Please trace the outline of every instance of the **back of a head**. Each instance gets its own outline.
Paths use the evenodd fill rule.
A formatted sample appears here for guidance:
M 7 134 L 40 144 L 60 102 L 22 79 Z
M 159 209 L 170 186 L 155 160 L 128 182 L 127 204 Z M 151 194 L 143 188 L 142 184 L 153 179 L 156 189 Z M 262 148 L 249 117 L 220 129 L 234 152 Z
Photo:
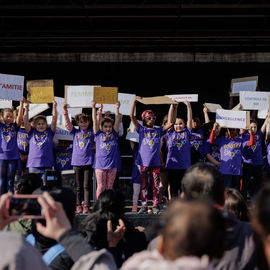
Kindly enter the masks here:
M 204 197 L 212 200 L 219 205 L 223 206 L 224 202 L 224 190 L 225 190 L 223 177 L 216 167 L 210 164 L 199 162 L 190 167 L 186 172 L 182 180 L 182 189 L 185 198 L 199 198 Z
M 225 191 L 225 200 L 224 209 L 226 209 L 234 213 L 239 220 L 244 221 L 249 221 L 249 212 L 247 204 L 244 199 L 240 192 L 238 190 L 231 188 L 226 188 Z
M 31 173 L 27 173 L 29 174 L 25 174 L 22 176 L 18 176 L 20 177 L 16 178 L 14 186 L 15 192 L 17 192 L 19 194 L 31 194 L 37 189 L 42 186 L 42 179 L 40 175 L 39 174 Z
M 224 247 L 225 223 L 220 211 L 214 208 L 210 203 L 203 200 L 176 200 L 170 205 L 169 205 L 161 219 L 163 226 L 161 231 L 164 241 L 164 249 L 173 260 L 184 256 L 195 256 L 200 258 L 204 255 L 207 255 L 210 259 L 215 258 L 222 258 Z

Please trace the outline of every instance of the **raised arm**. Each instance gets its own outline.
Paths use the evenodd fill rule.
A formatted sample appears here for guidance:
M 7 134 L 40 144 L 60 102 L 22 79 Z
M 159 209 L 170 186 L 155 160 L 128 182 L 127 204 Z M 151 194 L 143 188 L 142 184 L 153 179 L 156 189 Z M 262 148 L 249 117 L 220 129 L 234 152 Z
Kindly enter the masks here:
M 114 129 L 117 133 L 119 132 L 120 120 L 121 117 L 119 111 L 120 106 L 120 102 L 118 101 L 117 100 L 116 107 L 115 120 Z
M 139 126 L 139 123 L 135 116 L 135 110 L 136 104 L 138 99 L 140 99 L 140 97 L 136 96 L 134 100 L 131 108 L 130 115 L 131 120 L 137 130 Z
M 206 105 L 204 105 L 203 111 L 204 115 L 205 123 L 209 123 L 210 121 L 208 113 L 208 109 Z
M 57 121 L 57 103 L 55 100 L 53 103 L 53 115 L 51 125 L 51 129 L 54 133 L 56 131 Z
M 267 124 L 270 122 L 270 112 L 268 112 L 267 116 L 261 128 L 261 132 L 264 134 L 265 133 Z
M 100 105 L 97 111 L 97 127 L 99 127 L 102 119 L 103 105 L 104 104 L 100 104 Z
M 97 120 L 96 107 L 96 103 L 93 99 L 91 103 L 92 107 L 92 113 L 93 129 L 95 135 L 97 133 L 99 128 L 98 125 Z
M 210 139 L 209 140 L 211 144 L 214 144 L 215 142 L 215 137 L 219 135 L 221 127 L 220 126 L 217 122 L 215 122 L 212 130 L 210 135 Z
M 175 114 L 175 110 L 177 110 L 177 108 L 178 104 L 171 104 L 169 109 L 168 116 L 168 120 L 166 124 L 163 129 L 165 131 L 169 129 L 173 126 L 174 123 L 173 118 Z
M 71 122 L 68 114 L 67 103 L 64 103 L 63 106 L 63 113 L 65 121 L 65 125 L 68 131 L 71 132 L 73 130 L 73 126 Z
M 27 101 L 25 104 L 25 108 L 23 118 L 24 126 L 27 133 L 29 132 L 31 128 L 31 124 L 29 122 L 29 104 Z
M 16 120 L 17 125 L 20 126 L 21 126 L 22 122 L 23 114 L 23 109 L 25 100 L 24 97 L 23 97 L 20 102 L 20 104 L 17 117 Z
M 191 104 L 187 101 L 184 102 L 184 103 L 187 107 L 187 126 L 191 131 L 192 129 L 192 117 L 193 119 Z

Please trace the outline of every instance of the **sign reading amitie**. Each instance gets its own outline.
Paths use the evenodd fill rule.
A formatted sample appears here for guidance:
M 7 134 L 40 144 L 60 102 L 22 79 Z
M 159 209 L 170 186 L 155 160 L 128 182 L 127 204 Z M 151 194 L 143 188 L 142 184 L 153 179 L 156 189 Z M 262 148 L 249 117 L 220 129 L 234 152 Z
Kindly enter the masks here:
M 170 98 L 178 102 L 182 102 L 186 101 L 191 102 L 198 102 L 198 94 L 180 94 L 178 95 L 166 95 Z
M 32 81 L 27 81 L 26 85 L 27 87 L 28 95 L 27 99 L 32 103 L 53 103 L 54 99 L 54 95 L 53 80 L 30 80 Z
M 249 111 L 238 111 L 226 110 L 222 110 L 218 109 L 216 112 L 216 122 L 218 122 L 221 127 L 234 128 L 241 128 L 245 129 L 249 124 L 250 120 L 249 115 Z
M 133 102 L 136 96 L 135 94 L 130 94 L 118 93 L 118 100 L 120 103 L 121 104 L 120 109 L 120 113 L 123 115 L 128 115 L 130 114 L 130 110 Z M 104 104 L 103 107 L 103 112 L 110 111 L 113 113 L 115 113 L 115 105 L 108 104 Z
M 15 100 L 19 101 L 21 100 L 23 96 L 24 84 L 24 76 L 11 75 L 3 74 L 0 73 L 0 98 L 2 99 L 11 100 Z
M 244 91 L 240 92 L 240 102 L 242 106 L 243 109 L 250 110 L 263 110 L 268 109 L 268 97 L 270 94 L 270 92 L 255 92 Z
M 96 103 L 103 104 L 115 104 L 118 100 L 118 88 L 114 87 L 94 87 L 94 100 Z
M 68 106 L 68 107 L 79 108 L 90 108 L 91 106 L 91 102 L 93 99 L 94 86 L 82 85 L 78 85 L 80 86 L 65 86 L 65 100 Z

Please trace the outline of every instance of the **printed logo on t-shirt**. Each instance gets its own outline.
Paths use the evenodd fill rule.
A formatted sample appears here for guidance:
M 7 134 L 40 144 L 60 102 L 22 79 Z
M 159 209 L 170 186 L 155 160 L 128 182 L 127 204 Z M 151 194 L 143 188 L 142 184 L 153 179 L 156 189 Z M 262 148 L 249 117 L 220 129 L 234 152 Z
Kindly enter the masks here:
M 48 139 L 48 133 L 46 130 L 44 133 L 39 135 L 37 134 L 34 135 L 34 144 L 38 146 L 39 150 Z
M 9 135 L 4 137 L 7 143 L 8 142 L 9 142 L 11 138 Z
M 14 127 L 13 125 L 9 127 L 3 127 L 2 130 L 2 137 L 1 135 L 2 139 L 3 139 L 8 143 L 11 139 L 12 138 L 15 136 L 16 136 L 16 132 Z
M 158 133 L 156 130 L 153 132 L 146 132 L 144 133 L 144 137 L 142 141 L 143 145 L 149 145 L 150 149 L 152 149 L 155 144 L 160 142 L 160 138 L 158 137 Z
M 229 151 L 231 150 L 225 149 L 224 151 L 224 155 L 227 156 L 229 156 L 231 160 L 232 159 L 237 155 L 242 153 L 241 152 L 240 150 L 234 150 L 234 152 Z
M 108 143 L 101 142 L 99 146 L 100 148 L 101 149 L 105 149 L 109 155 L 109 153 L 110 153 L 113 146 L 117 144 L 116 143 L 113 139 L 113 141 L 107 142 Z

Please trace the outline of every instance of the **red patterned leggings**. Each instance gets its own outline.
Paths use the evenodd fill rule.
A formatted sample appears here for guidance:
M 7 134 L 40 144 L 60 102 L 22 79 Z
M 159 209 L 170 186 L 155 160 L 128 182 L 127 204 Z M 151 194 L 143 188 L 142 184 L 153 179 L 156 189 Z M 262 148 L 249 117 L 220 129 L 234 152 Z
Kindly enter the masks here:
M 142 183 L 141 186 L 141 195 L 142 205 L 145 206 L 147 205 L 148 193 L 148 178 L 150 175 L 151 182 L 152 180 L 153 192 L 153 206 L 157 205 L 158 203 L 159 194 L 160 172 L 160 167 L 158 166 L 152 167 L 148 167 L 140 166 L 140 178 Z

